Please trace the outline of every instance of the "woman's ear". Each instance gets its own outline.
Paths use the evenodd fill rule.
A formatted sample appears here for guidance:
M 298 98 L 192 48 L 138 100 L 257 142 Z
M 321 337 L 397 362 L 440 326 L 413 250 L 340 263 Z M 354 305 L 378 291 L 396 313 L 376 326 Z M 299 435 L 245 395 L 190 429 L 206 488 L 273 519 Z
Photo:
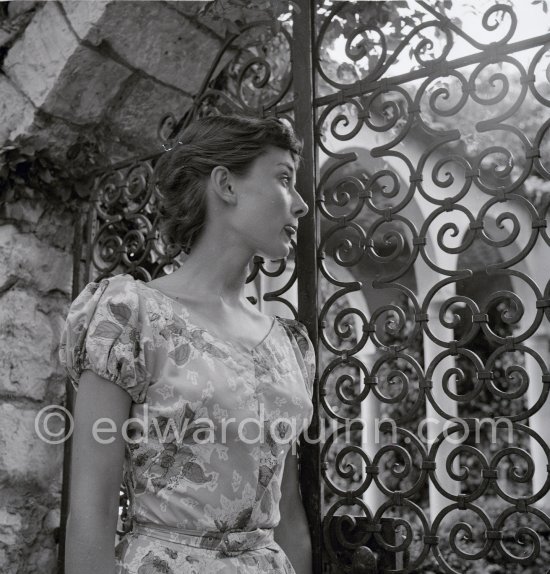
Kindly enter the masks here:
M 237 201 L 237 197 L 232 185 L 232 174 L 225 166 L 217 166 L 211 171 L 210 182 L 211 189 L 220 200 L 227 204 L 235 205 Z

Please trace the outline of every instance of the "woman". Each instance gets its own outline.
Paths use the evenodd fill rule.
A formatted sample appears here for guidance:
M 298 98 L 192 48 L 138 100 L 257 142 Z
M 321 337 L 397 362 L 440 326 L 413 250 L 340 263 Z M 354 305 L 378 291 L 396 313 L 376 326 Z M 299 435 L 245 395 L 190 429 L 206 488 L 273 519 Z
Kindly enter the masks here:
M 66 574 L 74 574 L 311 573 L 311 542 L 299 490 L 295 439 L 310 423 L 314 352 L 304 327 L 299 322 L 261 314 L 243 296 L 249 261 L 256 253 L 274 260 L 287 257 L 299 218 L 308 210 L 294 186 L 300 146 L 291 130 L 277 119 L 256 119 L 233 116 L 200 119 L 187 129 L 181 143 L 160 158 L 154 174 L 163 198 L 164 229 L 169 240 L 183 245 L 189 256 L 176 272 L 146 283 L 125 274 L 88 285 L 71 306 L 59 352 L 77 392 L 66 550 Z M 114 548 L 121 477 L 128 491 L 131 529 Z

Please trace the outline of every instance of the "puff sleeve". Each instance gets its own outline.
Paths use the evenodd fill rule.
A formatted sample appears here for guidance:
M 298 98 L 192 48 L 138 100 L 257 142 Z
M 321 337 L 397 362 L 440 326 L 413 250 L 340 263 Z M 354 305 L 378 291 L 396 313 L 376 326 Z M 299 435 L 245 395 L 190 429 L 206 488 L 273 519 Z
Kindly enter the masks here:
M 109 279 L 105 279 L 98 283 L 89 283 L 71 305 L 61 337 L 59 352 L 60 363 L 64 366 L 75 389 L 78 389 L 80 376 L 84 370 L 89 369 L 104 378 L 116 384 L 128 392 L 135 403 L 144 403 L 146 393 L 151 381 L 151 358 L 152 347 L 148 339 L 146 311 L 140 303 L 140 298 L 135 281 L 129 275 L 120 275 Z
M 309 337 L 306 327 L 301 323 L 295 320 L 289 319 L 284 319 L 292 334 L 291 339 L 295 352 L 302 371 L 310 399 L 313 397 L 313 390 L 316 368 L 316 359 L 314 347 Z

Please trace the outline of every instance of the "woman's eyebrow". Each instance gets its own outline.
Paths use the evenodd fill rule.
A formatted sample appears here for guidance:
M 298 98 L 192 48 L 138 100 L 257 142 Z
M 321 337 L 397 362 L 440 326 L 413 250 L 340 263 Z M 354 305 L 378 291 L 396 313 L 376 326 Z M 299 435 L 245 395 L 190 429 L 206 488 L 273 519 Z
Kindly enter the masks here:
M 281 165 L 288 168 L 291 172 L 294 172 L 294 168 L 290 163 L 284 162 L 280 162 L 276 165 Z

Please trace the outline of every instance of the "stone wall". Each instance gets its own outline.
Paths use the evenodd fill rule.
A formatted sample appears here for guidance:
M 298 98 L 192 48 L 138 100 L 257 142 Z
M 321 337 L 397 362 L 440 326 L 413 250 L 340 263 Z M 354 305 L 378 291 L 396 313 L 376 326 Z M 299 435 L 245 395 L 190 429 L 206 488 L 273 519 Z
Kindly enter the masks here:
M 0 483 L 2 490 L 0 501 L 0 572 L 5 573 L 56 573 L 56 529 L 59 525 L 59 511 L 62 483 L 63 444 L 50 444 L 38 438 L 35 426 L 41 409 L 64 404 L 65 378 L 57 359 L 58 342 L 71 293 L 72 267 L 72 219 L 70 213 L 61 213 L 44 201 L 21 201 L 3 206 L 0 213 Z M 62 429 L 61 419 L 53 420 L 50 429 L 53 433 Z
M 156 128 L 164 114 L 171 113 L 178 119 L 185 111 L 222 43 L 220 27 L 197 16 L 198 2 L 126 2 L 109 0 L 45 2 L 21 1 L 0 4 L 0 147 L 25 137 L 37 146 L 46 144 L 56 162 L 66 161 L 66 151 L 82 134 L 101 133 L 107 157 L 113 161 L 144 152 L 150 153 L 160 149 Z M 38 438 L 36 422 L 41 409 L 64 405 L 66 380 L 57 358 L 60 334 L 71 299 L 74 216 L 37 190 L 36 199 L 19 199 L 0 206 L 0 573 L 5 574 L 56 574 L 56 563 L 62 482 L 63 444 L 50 444 Z M 50 419 L 50 431 L 62 430 L 61 420 Z
M 116 159 L 136 153 L 158 149 L 157 127 L 163 115 L 171 113 L 179 118 L 188 106 L 221 42 L 216 33 L 178 10 L 176 2 L 126 2 L 110 0 L 97 0 L 93 2 L 68 1 L 60 2 L 10 2 L 9 6 L 27 4 L 28 13 L 12 17 L 12 29 L 19 22 L 18 32 L 4 37 L 2 73 L 0 82 L 0 141 L 25 133 L 50 144 L 60 156 L 82 131 L 102 126 L 109 135 L 109 153 Z

